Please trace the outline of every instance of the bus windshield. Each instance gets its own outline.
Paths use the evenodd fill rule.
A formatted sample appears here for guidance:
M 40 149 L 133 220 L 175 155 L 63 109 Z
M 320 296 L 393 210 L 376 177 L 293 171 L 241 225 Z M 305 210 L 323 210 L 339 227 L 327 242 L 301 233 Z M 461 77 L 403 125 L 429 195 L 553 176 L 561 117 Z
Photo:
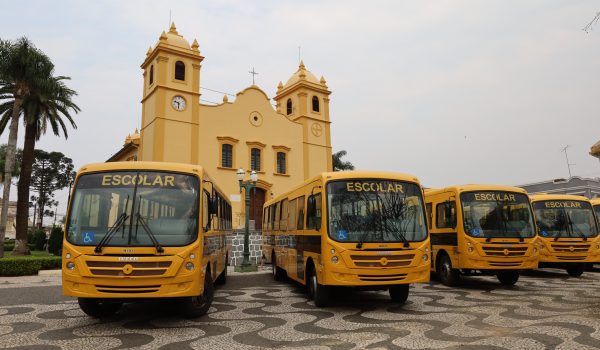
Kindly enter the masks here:
M 592 210 L 591 204 L 584 201 L 570 200 L 548 200 L 535 202 L 534 201 L 533 205 L 540 236 L 557 238 L 564 237 L 589 237 L 598 235 L 596 224 Z
M 75 186 L 69 214 L 66 236 L 69 242 L 77 245 L 96 246 L 110 232 L 103 246 L 153 246 L 158 244 L 162 246 L 181 246 L 189 244 L 197 238 L 199 213 L 199 180 L 194 176 L 174 173 L 150 171 L 119 171 L 80 175 Z
M 421 241 L 427 238 L 426 221 L 423 211 L 422 193 L 420 187 L 414 183 L 377 179 L 362 179 L 358 180 L 336 181 L 327 184 L 327 206 L 329 234 L 332 239 L 342 242 L 396 242 Z
M 528 197 L 524 194 L 512 192 L 494 191 L 484 191 L 480 192 L 465 192 L 460 195 L 463 215 L 463 222 L 465 233 L 471 236 L 476 237 L 494 238 L 501 237 L 510 237 L 529 238 L 535 235 L 534 227 L 532 219 L 530 203 Z

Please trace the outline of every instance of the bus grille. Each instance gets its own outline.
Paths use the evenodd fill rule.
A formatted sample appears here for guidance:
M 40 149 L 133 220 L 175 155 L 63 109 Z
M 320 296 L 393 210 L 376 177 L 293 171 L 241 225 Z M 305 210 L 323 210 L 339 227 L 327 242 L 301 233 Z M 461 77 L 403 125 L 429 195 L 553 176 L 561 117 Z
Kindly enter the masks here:
M 126 262 L 104 261 L 87 261 L 86 263 L 92 274 L 96 276 L 159 276 L 164 275 L 171 264 L 171 261 L 149 262 Z M 128 273 L 125 272 L 127 264 L 131 266 L 131 271 Z
M 350 255 L 350 257 L 355 265 L 355 266 L 360 267 L 402 267 L 409 266 L 416 254 L 406 254 L 402 255 L 387 255 L 383 256 L 365 255 Z
M 106 293 L 137 294 L 157 292 L 160 288 L 160 285 L 140 286 L 117 286 L 99 285 L 95 285 L 98 292 Z
M 583 244 L 561 243 L 552 243 L 551 245 L 555 252 L 567 253 L 572 252 L 588 252 L 590 247 L 590 244 Z
M 528 246 L 514 247 L 490 246 L 483 246 L 482 248 L 484 252 L 487 256 L 510 257 L 525 256 L 528 249 Z
M 406 278 L 407 274 L 395 274 L 391 275 L 358 275 L 358 276 L 361 281 L 376 282 L 382 282 L 399 281 L 403 280 Z
M 491 266 L 504 267 L 517 267 L 521 265 L 521 262 L 489 262 L 490 267 Z
M 586 258 L 586 256 L 557 256 L 558 259 L 563 260 L 568 260 L 572 261 L 585 260 Z

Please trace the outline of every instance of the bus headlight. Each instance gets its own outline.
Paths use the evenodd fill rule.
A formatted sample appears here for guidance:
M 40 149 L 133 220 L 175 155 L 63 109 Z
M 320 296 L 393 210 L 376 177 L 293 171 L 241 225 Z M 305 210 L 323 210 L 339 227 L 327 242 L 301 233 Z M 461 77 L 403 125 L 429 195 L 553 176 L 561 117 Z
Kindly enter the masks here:
M 185 266 L 188 271 L 192 271 L 194 268 L 194 264 L 190 262 L 188 262 Z
M 332 256 L 331 261 L 334 263 L 338 263 L 339 260 L 337 256 Z
M 66 259 L 70 259 L 71 258 L 71 254 L 70 253 L 66 253 L 65 256 Z
M 332 255 L 336 253 L 335 249 L 332 248 L 330 251 L 330 252 Z
M 426 262 L 426 260 L 427 262 L 429 258 L 428 254 L 424 254 L 423 256 L 422 254 L 422 260 Z
M 75 266 L 75 263 L 71 262 L 68 262 L 66 265 L 67 269 L 70 270 L 74 270 Z

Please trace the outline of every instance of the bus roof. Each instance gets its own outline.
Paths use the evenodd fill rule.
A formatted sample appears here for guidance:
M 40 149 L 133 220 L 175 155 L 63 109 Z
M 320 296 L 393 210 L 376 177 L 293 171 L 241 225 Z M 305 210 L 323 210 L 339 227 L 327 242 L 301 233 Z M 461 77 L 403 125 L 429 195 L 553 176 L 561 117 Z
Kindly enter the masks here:
M 307 180 L 300 184 L 289 189 L 266 202 L 265 205 L 269 205 L 282 199 L 283 198 L 287 197 L 288 193 L 295 191 L 312 182 L 320 180 L 327 182 L 333 180 L 356 179 L 386 179 L 410 182 L 420 185 L 418 178 L 410 174 L 393 172 L 375 171 L 366 171 L 354 170 L 352 171 L 324 172 L 312 178 Z
M 515 192 L 524 194 L 528 193 L 523 189 L 518 187 L 501 185 L 470 184 L 463 185 L 456 185 L 445 187 L 446 188 L 429 189 L 425 191 L 425 195 L 432 195 L 441 193 L 446 192 L 455 192 L 460 193 L 464 192 L 481 191 L 498 191 Z
M 533 194 L 535 195 L 530 195 L 530 198 L 532 202 L 536 201 L 555 200 L 573 200 L 584 201 L 588 201 L 590 200 L 586 197 L 577 195 L 559 194 Z
M 594 199 L 590 199 L 590 202 L 594 205 L 600 205 L 600 198 L 592 198 Z
M 124 162 L 115 162 L 97 163 L 87 164 L 81 167 L 78 172 L 79 173 L 101 172 L 105 171 L 128 170 L 146 170 L 169 171 L 195 173 L 202 174 L 202 167 L 198 165 L 180 163 L 160 162 L 138 161 L 126 161 Z

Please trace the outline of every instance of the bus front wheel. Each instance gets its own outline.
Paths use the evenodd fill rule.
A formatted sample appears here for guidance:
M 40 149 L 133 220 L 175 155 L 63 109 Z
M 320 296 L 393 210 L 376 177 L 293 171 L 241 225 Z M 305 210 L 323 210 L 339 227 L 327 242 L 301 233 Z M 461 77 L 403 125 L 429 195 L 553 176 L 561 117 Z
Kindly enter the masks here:
M 576 264 L 567 267 L 566 270 L 570 277 L 580 277 L 583 273 L 585 270 L 585 264 Z
M 389 293 L 392 300 L 392 301 L 403 304 L 406 302 L 409 294 L 409 286 L 408 284 L 404 284 L 402 285 L 394 286 L 389 288 Z
M 519 273 L 518 271 L 514 271 L 510 270 L 512 271 L 502 271 L 497 273 L 497 277 L 501 284 L 509 286 L 516 284 L 519 278 Z
M 102 318 L 111 316 L 119 310 L 123 303 L 111 302 L 105 302 L 101 300 L 93 298 L 78 298 L 78 302 L 80 307 L 83 312 L 92 317 L 97 318 Z
M 209 310 L 213 300 L 214 296 L 214 287 L 210 271 L 208 266 L 207 271 L 204 278 L 204 290 L 202 294 L 198 296 L 191 297 L 183 299 L 181 307 L 183 314 L 188 318 L 196 318 L 205 315 Z
M 452 263 L 450 257 L 446 254 L 444 254 L 439 257 L 437 264 L 437 272 L 440 280 L 444 285 L 449 286 L 454 286 L 458 284 L 460 280 L 459 272 L 452 267 Z
M 315 306 L 320 307 L 325 307 L 329 302 L 329 287 L 319 284 L 317 279 L 316 272 L 313 270 L 309 276 L 308 294 L 310 298 L 314 299 Z

